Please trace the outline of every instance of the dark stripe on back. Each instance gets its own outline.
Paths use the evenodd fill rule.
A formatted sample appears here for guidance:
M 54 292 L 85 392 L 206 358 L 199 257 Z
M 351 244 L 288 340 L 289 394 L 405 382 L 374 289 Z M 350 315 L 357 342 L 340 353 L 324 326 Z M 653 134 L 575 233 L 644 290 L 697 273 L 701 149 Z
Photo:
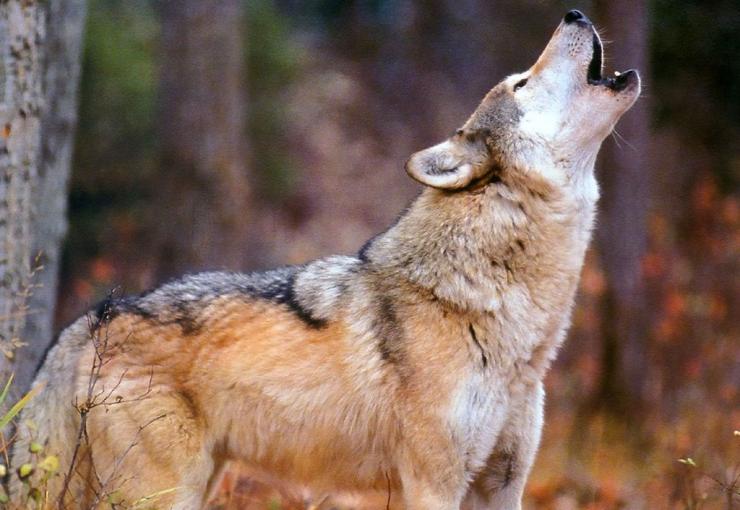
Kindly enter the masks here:
M 161 309 L 155 312 L 146 307 L 146 296 L 152 294 L 149 292 L 138 296 L 129 296 L 118 298 L 111 296 L 100 302 L 95 309 L 95 315 L 96 323 L 92 326 L 96 329 L 108 324 L 121 315 L 133 315 L 162 326 L 178 325 L 184 335 L 191 335 L 199 332 L 201 327 L 198 317 L 198 311 L 208 303 L 200 303 L 195 307 L 192 301 L 181 300 L 176 296 L 172 296 Z
M 312 312 L 301 304 L 295 292 L 295 280 L 299 271 L 293 271 L 286 279 L 278 280 L 274 282 L 264 289 L 257 289 L 257 297 L 271 301 L 276 303 L 285 305 L 307 325 L 312 328 L 317 329 L 324 328 L 328 322 L 324 319 L 313 315 Z

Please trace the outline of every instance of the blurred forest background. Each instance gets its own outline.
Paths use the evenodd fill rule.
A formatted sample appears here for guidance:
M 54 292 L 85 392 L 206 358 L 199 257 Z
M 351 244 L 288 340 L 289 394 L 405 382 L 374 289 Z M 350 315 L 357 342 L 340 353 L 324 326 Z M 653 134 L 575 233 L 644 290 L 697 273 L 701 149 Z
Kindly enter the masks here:
M 84 28 L 81 53 L 73 49 L 59 76 L 73 88 L 64 118 L 71 154 L 71 176 L 53 184 L 56 191 L 68 186 L 66 235 L 60 255 L 42 245 L 64 234 L 64 202 L 50 213 L 58 226 L 33 244 L 39 266 L 22 332 L 1 333 L 32 343 L 21 356 L 37 360 L 52 334 L 110 292 L 136 293 L 186 271 L 221 268 L 251 270 L 304 261 L 331 253 L 355 253 L 364 241 L 387 226 L 420 189 L 402 171 L 410 153 L 439 142 L 463 122 L 486 92 L 504 76 L 531 66 L 566 10 L 579 7 L 599 26 L 606 41 L 607 72 L 637 67 L 645 79 L 644 96 L 605 143 L 596 170 L 604 192 L 596 238 L 583 273 L 573 327 L 547 383 L 549 395 L 542 448 L 527 489 L 528 509 L 731 508 L 739 506 L 740 446 L 740 330 L 738 259 L 740 243 L 740 7 L 735 0 L 572 1 L 515 0 L 212 0 L 90 0 L 50 1 L 50 7 L 74 11 L 47 18 L 47 34 L 74 38 L 75 27 Z M 214 508 L 303 507 L 284 493 L 231 474 Z M 74 139 L 75 69 L 79 64 L 78 122 Z M 52 202 L 42 196 L 32 208 L 42 209 Z

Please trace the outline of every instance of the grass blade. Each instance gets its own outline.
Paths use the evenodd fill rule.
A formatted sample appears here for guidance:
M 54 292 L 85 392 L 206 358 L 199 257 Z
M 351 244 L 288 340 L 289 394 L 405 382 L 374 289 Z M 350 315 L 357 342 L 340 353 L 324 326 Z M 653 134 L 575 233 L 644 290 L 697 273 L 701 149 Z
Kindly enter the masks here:
M 14 404 L 11 408 L 0 420 L 0 430 L 4 429 L 7 425 L 25 406 L 30 400 L 32 398 L 43 388 L 40 384 L 32 389 L 22 397 L 19 401 Z
M 2 407 L 2 405 L 6 398 L 10 387 L 14 378 L 14 374 L 11 374 L 3 390 L 0 394 L 0 407 Z

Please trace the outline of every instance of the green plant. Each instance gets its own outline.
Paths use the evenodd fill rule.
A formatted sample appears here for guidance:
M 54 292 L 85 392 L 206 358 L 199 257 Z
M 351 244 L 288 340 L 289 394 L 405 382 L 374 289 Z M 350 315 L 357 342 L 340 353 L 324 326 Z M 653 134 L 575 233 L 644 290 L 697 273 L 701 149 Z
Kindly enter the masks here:
M 37 442 L 32 441 L 29 446 L 33 461 L 19 466 L 15 475 L 23 480 L 28 489 L 23 497 L 20 508 L 28 508 L 32 501 L 38 509 L 43 508 L 46 503 L 46 486 L 50 477 L 54 476 L 59 471 L 59 459 L 53 455 L 47 455 L 44 450 L 44 446 Z M 9 408 L 0 419 L 0 436 L 2 440 L 4 464 L 0 464 L 0 476 L 5 477 L 9 475 L 7 451 L 9 444 L 6 440 L 8 429 L 15 417 L 42 388 L 37 386 L 28 392 Z M 13 381 L 13 375 L 11 375 L 0 394 L 0 407 L 4 407 Z M 0 492 L 0 503 L 4 507 L 17 507 L 16 503 L 12 502 L 3 488 Z M 42 475 L 31 482 L 31 475 L 39 471 Z

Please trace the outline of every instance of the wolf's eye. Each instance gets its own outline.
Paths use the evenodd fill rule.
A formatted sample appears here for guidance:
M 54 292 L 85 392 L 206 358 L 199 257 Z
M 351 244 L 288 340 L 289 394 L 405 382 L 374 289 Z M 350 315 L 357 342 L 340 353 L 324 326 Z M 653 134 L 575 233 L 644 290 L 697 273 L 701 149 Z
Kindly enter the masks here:
M 514 85 L 513 90 L 515 92 L 519 89 L 523 87 L 527 84 L 528 80 L 527 78 L 521 80 Z

